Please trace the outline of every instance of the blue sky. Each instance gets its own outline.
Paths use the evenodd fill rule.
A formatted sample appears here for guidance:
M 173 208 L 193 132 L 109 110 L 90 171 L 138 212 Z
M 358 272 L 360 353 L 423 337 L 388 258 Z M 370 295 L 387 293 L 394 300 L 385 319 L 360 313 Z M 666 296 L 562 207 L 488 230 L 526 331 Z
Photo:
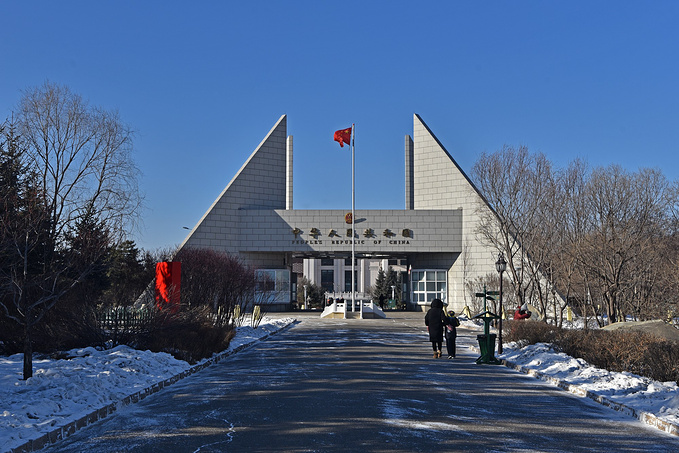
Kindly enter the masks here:
M 546 154 L 556 165 L 564 166 L 576 158 L 584 158 L 592 166 L 619 164 L 633 172 L 642 167 L 660 168 L 671 181 L 679 179 L 679 2 L 673 1 L 355 1 L 50 1 L 0 1 L 0 120 L 10 116 L 24 89 L 49 81 L 66 85 L 95 105 L 114 110 L 136 131 L 134 154 L 146 200 L 142 227 L 131 235 L 140 247 L 151 249 L 177 246 L 205 212 L 282 114 L 288 114 L 288 133 L 294 137 L 294 208 L 299 209 L 351 209 L 351 151 L 332 141 L 333 131 L 356 124 L 356 209 L 404 209 L 404 136 L 412 133 L 414 112 L 419 114 L 467 174 L 481 152 L 494 152 L 504 145 L 521 146 Z

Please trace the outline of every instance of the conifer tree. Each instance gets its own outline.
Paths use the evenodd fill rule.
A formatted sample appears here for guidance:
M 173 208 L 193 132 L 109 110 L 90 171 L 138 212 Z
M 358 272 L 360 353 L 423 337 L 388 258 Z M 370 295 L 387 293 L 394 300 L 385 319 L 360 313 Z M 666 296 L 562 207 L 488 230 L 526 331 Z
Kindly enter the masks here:
M 387 277 L 385 272 L 381 266 L 380 266 L 375 282 L 372 293 L 374 302 L 380 303 L 381 309 L 384 304 L 389 298 L 389 294 L 387 290 Z
M 141 199 L 137 184 L 138 172 L 131 159 L 132 131 L 120 121 L 117 113 L 91 107 L 82 98 L 65 87 L 47 82 L 42 86 L 25 91 L 19 104 L 16 121 L 3 135 L 3 161 L 6 171 L 1 196 L 5 205 L 11 209 L 13 203 L 20 203 L 17 209 L 2 210 L 2 253 L 13 252 L 0 259 L 9 260 L 12 266 L 2 268 L 0 301 L 5 317 L 14 321 L 23 329 L 24 357 L 24 380 L 32 376 L 32 334 L 48 311 L 96 269 L 107 249 L 98 245 L 110 233 L 110 240 L 119 240 L 131 227 L 140 211 Z M 25 178 L 14 184 L 12 179 L 18 165 L 23 165 Z

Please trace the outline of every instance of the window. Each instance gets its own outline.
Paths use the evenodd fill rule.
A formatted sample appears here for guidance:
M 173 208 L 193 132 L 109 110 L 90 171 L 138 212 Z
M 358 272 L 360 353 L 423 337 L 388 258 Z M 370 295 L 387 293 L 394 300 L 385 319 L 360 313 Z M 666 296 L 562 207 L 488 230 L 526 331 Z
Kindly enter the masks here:
M 275 283 L 276 279 L 275 270 L 256 270 L 256 291 L 260 292 L 275 291 Z
M 334 259 L 330 258 L 322 258 L 321 261 L 321 266 L 333 266 L 334 264 Z
M 438 298 L 446 303 L 447 287 L 447 272 L 444 270 L 413 270 L 411 273 L 411 286 L 413 293 L 413 302 L 423 304 L 431 302 L 434 298 Z
M 345 270 L 344 277 L 345 277 L 344 284 L 344 292 L 351 292 L 351 270 Z M 354 274 L 354 290 L 357 291 L 358 282 L 358 278 L 357 271 Z
M 286 302 L 290 299 L 290 272 L 286 269 L 260 269 L 255 271 L 255 287 L 256 299 L 255 303 L 260 303 L 275 302 L 279 301 Z
M 334 292 L 334 270 L 325 270 L 321 269 L 321 286 L 328 292 Z
M 287 270 L 276 271 L 276 281 L 275 283 L 276 291 L 285 292 L 290 290 L 290 272 Z

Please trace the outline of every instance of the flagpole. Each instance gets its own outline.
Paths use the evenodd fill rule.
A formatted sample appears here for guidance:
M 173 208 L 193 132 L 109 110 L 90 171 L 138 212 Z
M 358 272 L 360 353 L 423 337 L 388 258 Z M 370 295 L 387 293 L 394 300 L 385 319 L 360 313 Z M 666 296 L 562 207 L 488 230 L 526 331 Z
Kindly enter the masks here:
M 352 122 L 352 132 L 351 136 L 352 144 L 352 259 L 351 289 L 352 293 L 352 312 L 354 311 L 355 303 L 355 225 L 356 221 L 355 212 L 355 124 Z

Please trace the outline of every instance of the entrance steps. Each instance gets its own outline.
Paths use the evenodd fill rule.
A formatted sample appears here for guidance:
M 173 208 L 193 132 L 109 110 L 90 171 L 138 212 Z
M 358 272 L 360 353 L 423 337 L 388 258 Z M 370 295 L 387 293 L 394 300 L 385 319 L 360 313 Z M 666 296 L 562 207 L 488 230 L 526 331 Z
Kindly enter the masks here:
M 347 309 L 346 303 L 342 303 L 334 302 L 325 308 L 321 315 L 321 318 L 359 319 L 373 319 L 386 318 L 386 314 L 376 305 L 372 302 L 360 301 L 357 305 L 356 310 L 352 311 Z

